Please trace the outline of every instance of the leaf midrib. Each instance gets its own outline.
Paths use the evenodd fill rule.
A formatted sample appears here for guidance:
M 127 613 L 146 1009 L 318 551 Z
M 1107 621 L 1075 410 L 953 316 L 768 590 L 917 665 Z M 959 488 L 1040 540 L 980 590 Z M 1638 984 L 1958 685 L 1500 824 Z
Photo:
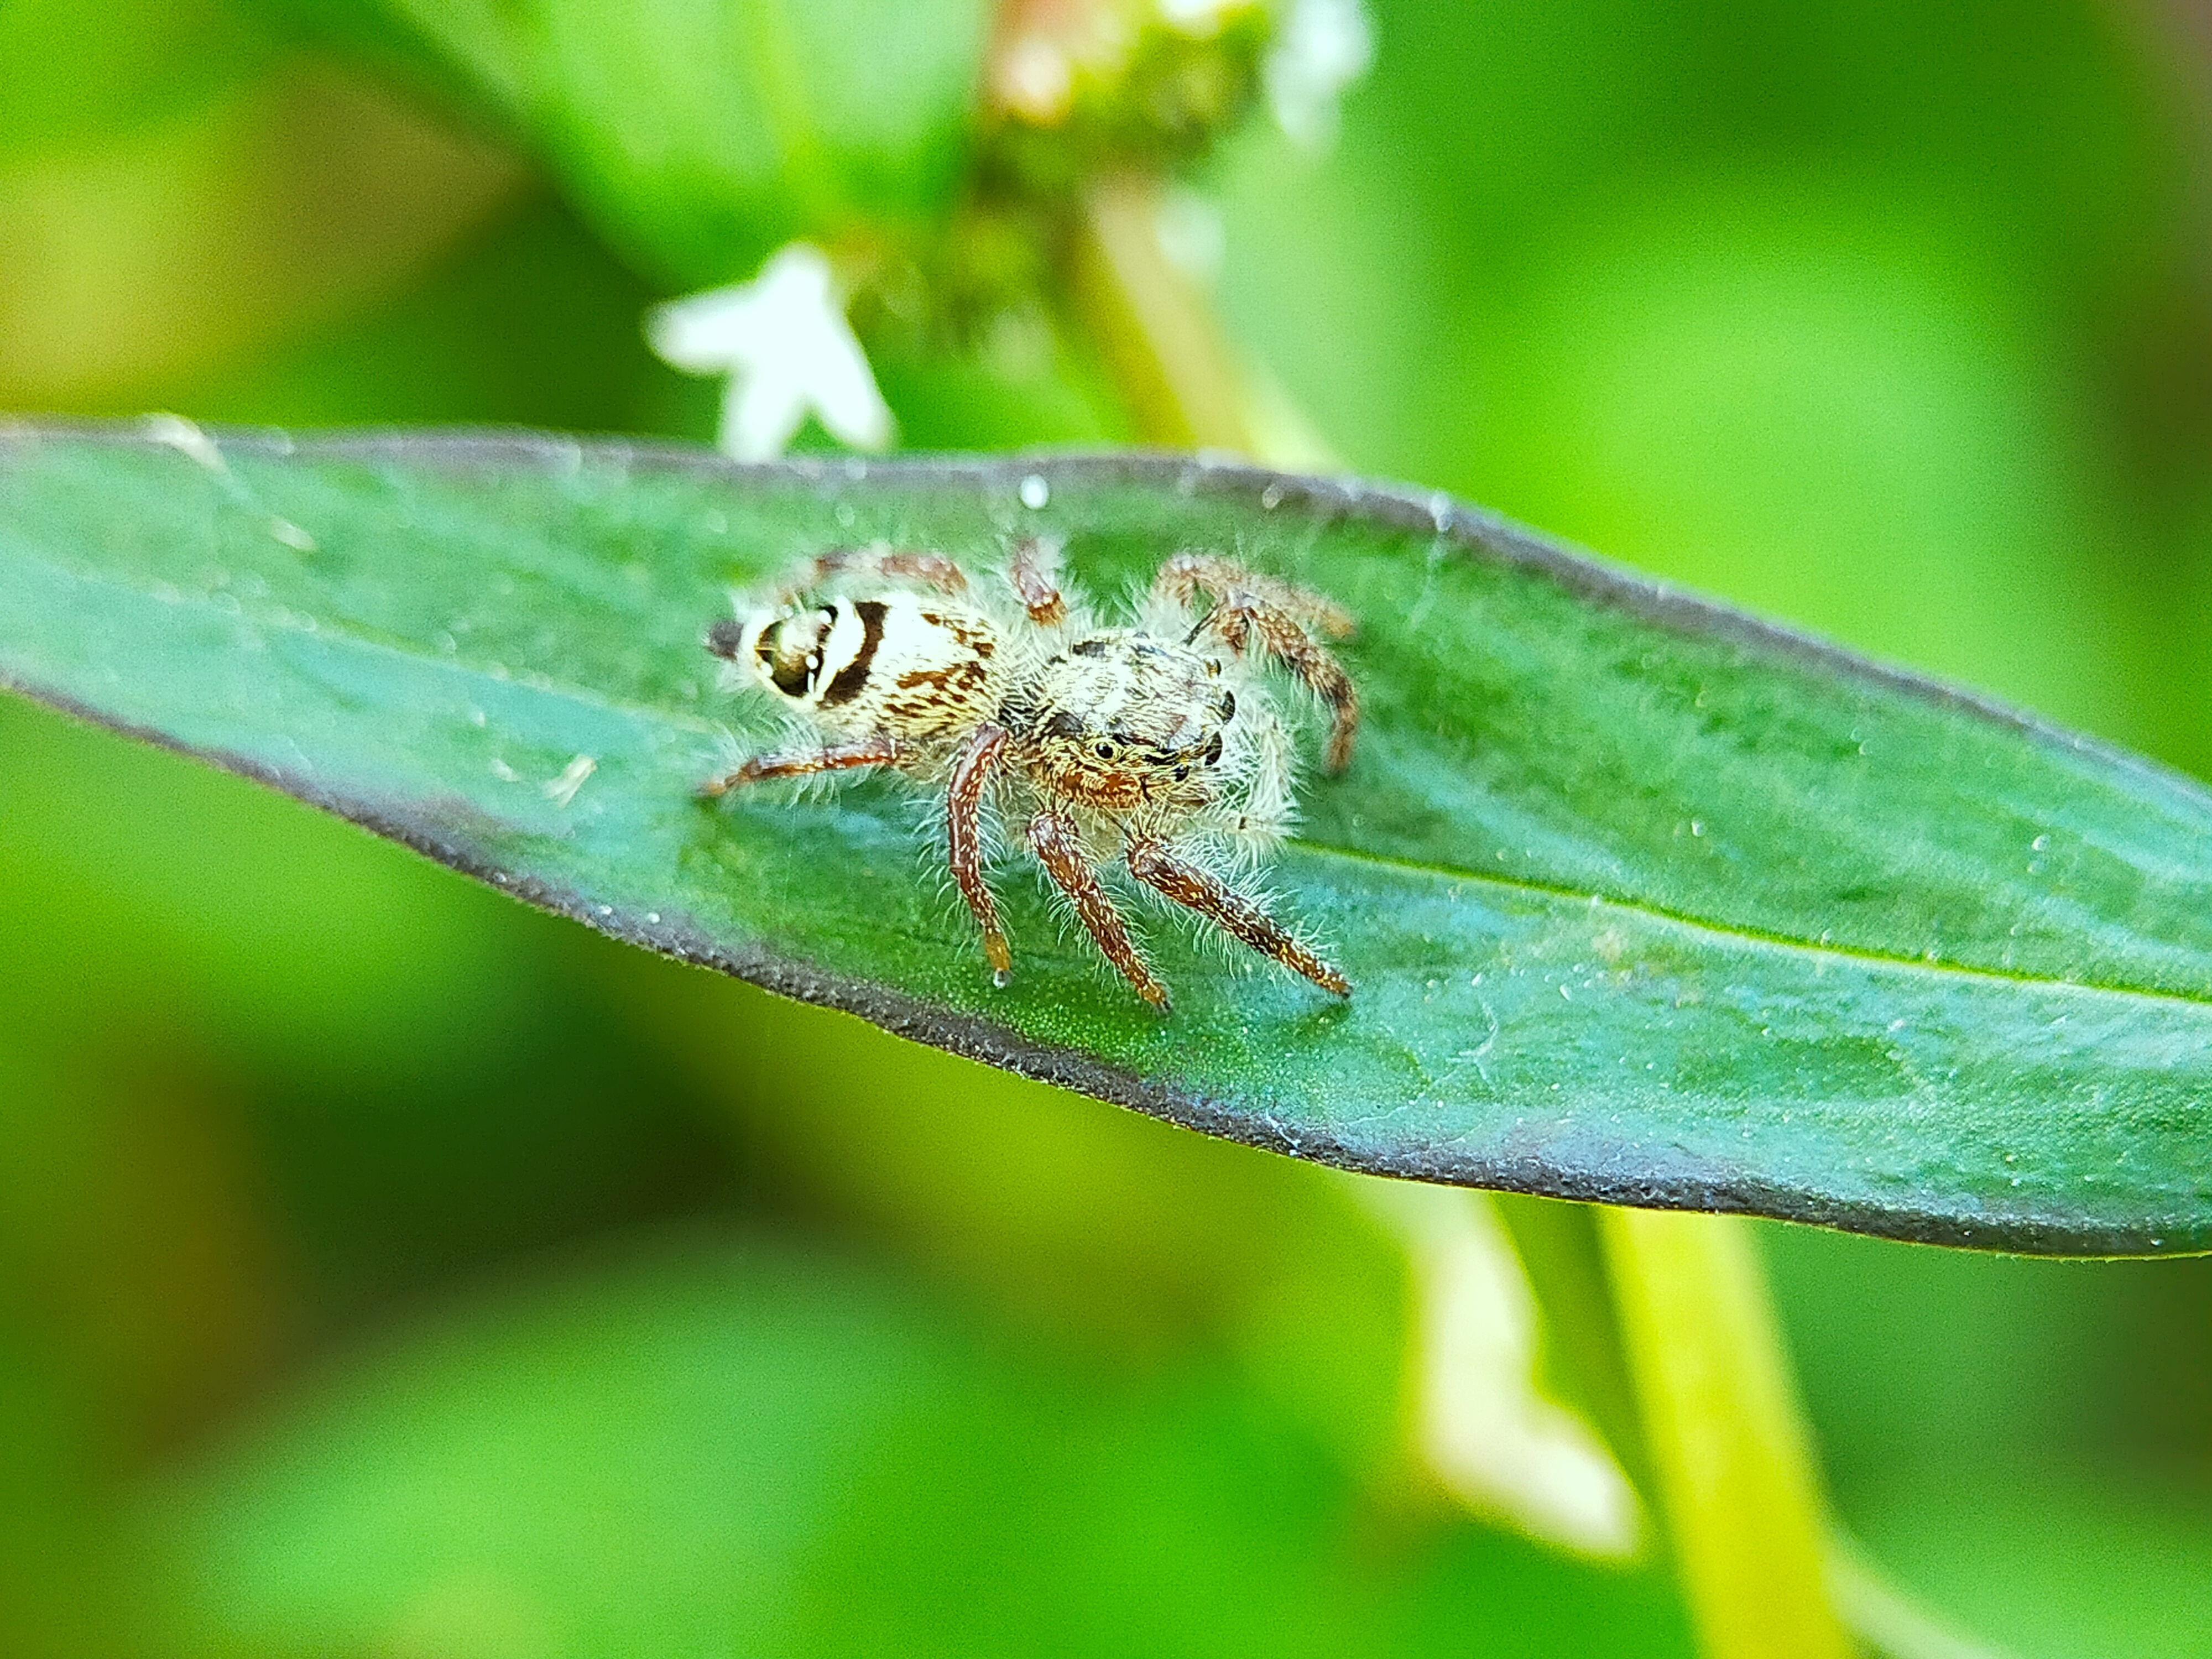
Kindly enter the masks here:
M 2212 996 L 2162 988 L 2062 979 L 1978 964 L 1938 962 L 1869 947 L 1822 943 L 1785 933 L 1701 916 L 1644 900 L 1419 860 L 1295 836 L 1291 843 L 1313 852 L 1370 866 L 1402 871 L 1452 884 L 1602 906 L 1747 946 L 1842 963 L 1859 963 L 1937 977 L 2019 985 L 2061 993 L 2078 993 L 2199 1008 L 2212 1007 Z M 401 636 L 375 636 L 359 625 L 315 618 L 313 630 L 278 616 L 263 617 L 246 611 L 243 620 L 447 672 L 458 672 L 711 739 L 727 734 L 728 724 L 655 705 L 632 703 L 542 672 L 497 676 L 465 654 L 450 655 L 420 648 Z M 90 574 L 34 554 L 34 561 L 74 581 L 101 585 L 156 602 L 174 604 L 150 589 L 108 573 Z M 185 603 L 214 611 L 210 595 L 173 588 Z

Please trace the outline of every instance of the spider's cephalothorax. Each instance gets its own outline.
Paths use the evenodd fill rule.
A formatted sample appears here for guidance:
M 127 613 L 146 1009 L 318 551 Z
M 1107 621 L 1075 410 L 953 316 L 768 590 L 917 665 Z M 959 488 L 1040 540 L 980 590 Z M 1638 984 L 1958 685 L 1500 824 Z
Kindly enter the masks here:
M 940 555 L 871 549 L 824 554 L 765 599 L 740 600 L 738 616 L 712 629 L 707 644 L 805 724 L 806 739 L 752 759 L 702 787 L 712 797 L 743 783 L 882 765 L 944 790 L 951 868 L 998 983 L 1006 983 L 1012 958 L 983 867 L 987 820 L 1013 829 L 1102 951 L 1145 1000 L 1164 1010 L 1168 1000 L 1100 873 L 1117 864 L 1139 884 L 1334 993 L 1349 994 L 1346 979 L 1278 921 L 1237 881 L 1286 831 L 1294 804 L 1292 748 L 1261 670 L 1270 660 L 1287 670 L 1329 709 L 1328 769 L 1347 764 L 1358 714 L 1350 680 L 1316 635 L 1348 635 L 1352 620 L 1332 602 L 1214 556 L 1184 552 L 1165 562 L 1133 625 L 1100 628 L 1056 586 L 1052 546 L 1028 540 L 1016 546 L 1001 587 L 978 593 L 958 567 Z

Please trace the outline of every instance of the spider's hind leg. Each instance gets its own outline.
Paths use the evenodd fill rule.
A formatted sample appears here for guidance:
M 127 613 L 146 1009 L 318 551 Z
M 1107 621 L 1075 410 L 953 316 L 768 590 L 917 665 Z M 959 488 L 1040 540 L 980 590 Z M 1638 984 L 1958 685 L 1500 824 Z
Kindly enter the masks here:
M 782 608 L 836 578 L 872 578 L 915 582 L 951 596 L 966 592 L 968 577 L 957 562 L 935 551 L 896 549 L 879 542 L 865 547 L 830 549 L 799 562 L 760 593 L 761 601 L 769 607 Z
M 1285 930 L 1261 905 L 1198 866 L 1176 855 L 1164 842 L 1148 836 L 1132 839 L 1126 853 L 1127 866 L 1136 879 L 1210 921 L 1251 949 L 1267 956 L 1334 994 L 1349 997 L 1352 988 L 1344 975 Z
M 879 733 L 854 742 L 817 748 L 774 751 L 749 758 L 736 769 L 705 781 L 696 791 L 703 799 L 715 799 L 743 785 L 762 781 L 810 776 L 829 772 L 897 764 L 903 757 L 896 740 Z

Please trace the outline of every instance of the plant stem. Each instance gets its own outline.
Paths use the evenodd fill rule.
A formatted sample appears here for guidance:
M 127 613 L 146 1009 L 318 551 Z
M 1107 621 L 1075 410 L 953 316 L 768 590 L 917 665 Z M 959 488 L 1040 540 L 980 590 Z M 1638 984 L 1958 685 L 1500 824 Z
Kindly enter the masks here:
M 1340 463 L 1295 409 L 1266 380 L 1238 360 L 1201 289 L 1164 253 L 1158 232 L 1160 195 L 1156 181 L 1135 175 L 1117 175 L 1094 183 L 1084 199 L 1072 270 L 1072 301 L 1145 441 L 1170 447 L 1229 450 L 1289 470 L 1334 470 Z
M 1747 1223 L 1738 1217 L 1610 1208 L 1599 1219 L 1645 1439 L 1690 1608 L 1708 1659 L 1842 1659 L 1850 1650 L 1826 1583 L 1823 1516 L 1808 1446 Z
M 1144 439 L 1168 447 L 1214 448 L 1257 454 L 1260 447 L 1245 410 L 1241 381 L 1221 331 L 1196 288 L 1165 258 L 1157 231 L 1158 191 L 1151 180 L 1125 174 L 1097 181 L 1085 197 L 1074 265 L 1075 299 Z

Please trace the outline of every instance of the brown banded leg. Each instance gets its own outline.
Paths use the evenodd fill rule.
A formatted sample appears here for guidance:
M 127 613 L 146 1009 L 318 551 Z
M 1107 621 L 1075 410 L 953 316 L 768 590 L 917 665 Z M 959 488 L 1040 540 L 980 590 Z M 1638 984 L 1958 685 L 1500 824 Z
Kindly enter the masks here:
M 1342 607 L 1324 596 L 1251 569 L 1235 560 L 1215 555 L 1182 551 L 1166 561 L 1155 577 L 1154 591 L 1187 604 L 1200 592 L 1223 602 L 1239 593 L 1285 614 L 1300 623 L 1315 627 L 1331 638 L 1349 638 L 1356 630 L 1356 620 Z
M 811 750 L 776 751 L 748 759 L 736 769 L 698 786 L 698 795 L 711 799 L 737 787 L 758 781 L 804 776 L 833 771 L 896 763 L 902 757 L 895 739 L 878 733 L 859 742 Z
M 1330 773 L 1342 772 L 1350 762 L 1359 720 L 1357 693 L 1347 674 L 1332 653 L 1289 615 L 1248 594 L 1237 592 L 1222 599 L 1200 626 L 1198 634 L 1212 633 L 1241 656 L 1257 647 L 1283 664 L 1330 710 L 1331 729 L 1324 753 L 1324 766 Z
M 1258 904 L 1171 852 L 1163 842 L 1145 836 L 1130 842 L 1126 857 L 1128 868 L 1136 878 L 1176 902 L 1200 914 L 1243 943 L 1340 996 L 1350 996 L 1352 988 L 1342 974 L 1291 935 Z
M 1011 976 L 1011 956 L 994 900 L 983 874 L 980 832 L 981 803 L 991 769 L 1000 759 L 1009 737 L 1004 728 L 988 723 L 977 728 L 960 750 L 950 776 L 947 799 L 950 862 L 957 886 L 982 933 L 983 950 L 996 986 L 1004 987 Z
M 1026 536 L 1015 543 L 1006 571 L 1007 579 L 1034 622 L 1054 626 L 1066 619 L 1065 602 L 1055 580 L 1061 544 L 1057 539 Z
M 1241 656 L 1257 647 L 1281 662 L 1330 709 L 1332 726 L 1323 759 L 1328 771 L 1340 772 L 1350 762 L 1358 722 L 1358 697 L 1350 678 L 1331 653 L 1308 631 L 1314 626 L 1335 637 L 1349 636 L 1356 626 L 1350 615 L 1325 598 L 1251 571 L 1233 561 L 1215 556 L 1181 552 L 1164 562 L 1156 578 L 1155 591 L 1187 605 L 1200 592 L 1215 598 L 1214 607 L 1193 631 L 1193 640 L 1211 633 Z
M 788 605 L 830 578 L 839 576 L 882 576 L 915 581 L 951 596 L 966 592 L 966 574 L 954 561 L 938 552 L 873 547 L 830 549 L 802 562 L 776 586 L 770 603 L 778 606 Z
M 1035 816 L 1027 827 L 1027 842 L 1051 879 L 1073 902 L 1079 920 L 1103 954 L 1145 1000 L 1164 1012 L 1170 1007 L 1167 990 L 1154 976 L 1130 934 L 1125 921 L 1084 853 L 1077 824 L 1062 814 L 1048 811 Z

